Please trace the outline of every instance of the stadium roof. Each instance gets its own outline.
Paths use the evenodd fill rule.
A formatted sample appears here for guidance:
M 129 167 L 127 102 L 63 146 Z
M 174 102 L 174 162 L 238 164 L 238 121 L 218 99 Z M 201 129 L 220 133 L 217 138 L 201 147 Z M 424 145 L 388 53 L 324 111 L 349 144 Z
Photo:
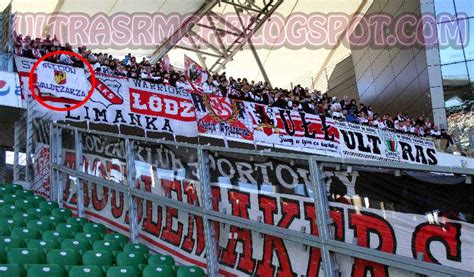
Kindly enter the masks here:
M 291 83 L 310 87 L 313 79 L 320 74 L 321 70 L 334 63 L 341 60 L 351 52 L 346 46 L 337 44 L 329 47 L 313 49 L 309 49 L 305 47 L 296 47 L 289 42 L 282 46 L 266 45 L 264 47 L 256 46 L 257 52 L 273 86 L 284 87 L 289 87 Z M 109 16 L 119 13 L 133 13 L 192 14 L 202 6 L 205 0 L 186 0 L 182 1 L 162 0 L 138 0 L 134 1 L 116 0 L 103 0 L 99 1 L 91 0 L 80 1 L 70 0 L 44 0 L 40 1 L 22 0 L 13 0 L 13 11 L 20 13 L 78 13 L 91 16 L 98 13 L 102 13 Z M 339 13 L 351 15 L 357 12 L 364 12 L 371 4 L 373 0 L 298 0 L 294 1 L 285 1 L 276 9 L 276 13 L 286 20 L 292 15 L 298 14 L 307 15 L 314 13 L 330 14 Z M 245 48 L 238 53 L 231 62 L 227 64 L 225 70 L 228 76 L 245 77 L 251 80 L 263 80 L 262 74 L 258 67 L 251 50 Z M 148 56 L 154 52 L 153 46 L 149 45 L 147 49 L 108 49 L 107 52 L 116 55 L 123 55 L 131 51 L 135 56 Z M 171 63 L 179 66 L 183 66 L 183 54 L 185 53 L 192 58 L 199 60 L 195 54 L 181 49 L 173 49 L 170 53 Z M 220 10 L 222 15 L 233 11 L 226 1 L 222 1 L 214 10 Z M 241 3 L 251 3 L 258 0 L 242 0 Z M 7 5 L 6 1 L 2 1 L 0 9 Z M 254 36 L 260 35 L 263 30 L 259 30 Z M 43 35 L 52 31 L 42 30 Z

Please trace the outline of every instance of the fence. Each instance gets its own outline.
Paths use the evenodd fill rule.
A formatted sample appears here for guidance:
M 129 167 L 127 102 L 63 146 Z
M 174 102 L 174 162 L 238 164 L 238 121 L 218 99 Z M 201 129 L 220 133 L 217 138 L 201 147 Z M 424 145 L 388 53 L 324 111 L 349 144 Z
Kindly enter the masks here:
M 449 230 L 458 223 L 466 233 L 458 234 L 459 242 L 471 234 L 472 223 L 452 221 L 437 224 L 437 212 L 418 215 L 412 238 L 412 248 L 404 245 L 410 241 L 400 229 L 393 222 L 398 218 L 400 224 L 406 224 L 403 216 L 413 217 L 413 212 L 386 208 L 374 201 L 371 205 L 379 205 L 377 209 L 370 208 L 366 199 L 358 197 L 362 187 L 375 188 L 368 180 L 376 174 L 380 180 L 402 178 L 409 173 L 444 172 L 459 175 L 472 174 L 472 170 L 394 163 L 384 163 L 282 153 L 203 146 L 93 131 L 53 123 L 50 130 L 51 174 L 51 198 L 76 211 L 78 216 L 84 216 L 103 223 L 112 229 L 129 235 L 132 241 L 145 243 L 154 250 L 171 254 L 181 263 L 192 263 L 207 269 L 209 276 L 224 275 L 256 275 L 271 276 L 278 273 L 305 276 L 365 275 L 368 270 L 377 276 L 387 274 L 400 275 L 466 276 L 472 275 L 470 245 L 468 238 L 456 253 L 457 246 L 452 247 L 450 239 L 441 234 L 434 238 L 427 234 L 416 236 L 427 227 Z M 338 198 L 338 185 L 328 185 L 337 179 L 350 181 L 343 182 L 347 190 L 340 195 L 349 196 L 353 203 L 361 200 L 366 206 L 333 201 Z M 437 250 L 430 250 L 430 242 L 436 240 L 449 243 Z M 351 176 L 365 176 L 364 184 L 350 182 Z M 372 223 L 359 225 L 358 221 L 366 219 L 371 214 Z M 427 217 L 433 224 L 424 226 Z M 390 183 L 384 184 L 389 194 Z M 348 229 L 354 230 L 352 239 Z M 406 179 L 399 179 L 394 182 L 399 183 Z

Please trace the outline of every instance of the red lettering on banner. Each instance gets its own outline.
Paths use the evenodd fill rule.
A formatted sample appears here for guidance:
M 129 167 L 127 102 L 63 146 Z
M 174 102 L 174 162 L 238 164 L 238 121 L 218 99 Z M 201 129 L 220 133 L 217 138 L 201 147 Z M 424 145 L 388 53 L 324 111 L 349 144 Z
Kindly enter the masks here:
M 460 239 L 461 233 L 461 225 L 456 223 L 448 223 L 440 225 L 436 225 L 427 223 L 424 223 L 417 226 L 412 237 L 412 247 L 413 257 L 416 258 L 418 252 L 423 253 L 423 260 L 427 262 L 435 263 L 439 264 L 439 262 L 432 254 L 430 250 L 430 245 L 432 241 L 437 241 L 443 244 L 446 249 L 446 259 L 454 261 L 461 262 L 461 243 Z
M 315 247 L 310 247 L 310 254 L 308 262 L 307 271 L 307 276 L 319 276 L 319 274 L 321 263 L 321 253 L 320 249 Z M 316 217 L 315 207 L 314 203 L 309 202 L 305 202 L 304 205 L 305 215 L 305 219 L 310 222 L 310 233 L 314 236 L 319 236 L 319 231 L 317 226 Z
M 389 253 L 396 253 L 396 239 L 394 231 L 388 221 L 378 215 L 362 211 L 348 210 L 349 218 L 349 227 L 354 230 L 354 237 L 358 239 L 358 245 L 364 247 L 370 247 L 370 234 L 376 234 L 379 239 L 379 245 L 375 248 L 378 250 Z M 356 257 L 352 269 L 352 276 L 366 276 L 367 272 L 371 272 L 373 277 L 377 277 L 388 276 L 388 266 L 381 264 L 357 258 Z
M 176 208 L 166 207 L 166 224 L 163 230 L 160 238 L 176 246 L 179 246 L 182 237 L 183 231 L 183 224 L 178 221 L 178 214 L 179 212 Z M 162 185 L 166 195 L 169 195 L 169 198 L 171 198 L 171 191 L 176 192 L 177 196 L 177 201 L 182 201 L 182 194 L 181 187 L 179 181 L 161 179 Z M 173 220 L 176 220 L 178 228 L 176 232 L 173 229 Z
M 256 274 L 260 276 L 273 276 L 276 270 L 276 266 L 272 264 L 274 252 L 279 263 L 278 268 L 278 276 L 294 276 L 288 252 L 282 239 L 268 235 L 264 235 L 264 243 L 263 256 L 260 262 L 258 262 L 257 270 Z M 289 228 L 294 219 L 300 217 L 299 202 L 295 200 L 280 198 L 281 206 L 281 214 L 282 216 L 280 220 L 276 225 L 282 228 Z M 278 211 L 278 204 L 276 198 L 263 195 L 259 195 L 259 209 L 264 213 L 264 224 L 275 225 L 274 218 Z
M 201 255 L 204 250 L 205 246 L 204 236 L 203 229 L 204 231 L 203 221 L 202 217 L 189 214 L 188 219 L 188 230 L 187 234 L 184 238 L 181 248 L 189 253 L 191 253 L 194 247 L 195 241 L 193 237 L 194 227 L 196 226 L 197 233 L 196 237 L 197 241 L 196 255 Z M 199 206 L 199 200 L 197 196 L 195 185 L 194 183 L 184 183 L 183 190 L 187 197 L 187 203 L 193 205 Z
M 188 99 L 172 96 L 130 88 L 130 107 L 131 111 L 140 114 L 152 116 L 161 117 L 183 121 L 190 122 L 196 121 L 196 116 L 194 110 L 194 106 L 190 99 Z
M 252 236 L 250 230 L 232 225 L 230 228 L 230 234 L 231 238 L 229 239 L 226 247 L 222 252 L 220 263 L 233 268 L 237 259 L 237 254 L 236 249 L 238 243 L 241 243 L 243 251 L 238 262 L 237 269 L 247 274 L 251 274 L 255 266 L 255 259 L 252 258 Z M 245 192 L 234 190 L 228 190 L 228 198 L 232 208 L 232 215 L 243 218 L 249 219 L 249 215 L 248 211 L 250 207 L 250 194 Z
M 144 231 L 154 236 L 159 237 L 161 232 L 162 222 L 162 207 L 156 204 L 156 213 L 157 221 L 153 221 L 154 214 L 153 211 L 153 202 L 149 200 L 145 200 L 145 216 L 142 228 Z M 141 175 L 140 179 L 143 183 L 145 187 L 145 191 L 151 192 L 152 177 L 148 176 Z M 140 182 L 139 187 L 141 190 Z
M 219 211 L 219 203 L 222 201 L 221 196 L 221 191 L 220 187 L 214 186 L 211 187 L 212 201 L 212 209 L 215 211 Z M 215 234 L 216 249 L 219 249 L 219 245 L 220 233 L 220 226 L 219 222 L 213 221 L 214 228 Z
M 77 205 L 77 199 L 75 191 L 71 196 L 71 181 L 69 177 L 69 175 L 66 175 L 65 185 L 63 189 L 63 201 L 70 204 Z M 65 156 L 64 165 L 64 166 L 72 169 L 76 169 L 76 166 L 75 153 L 71 152 L 66 152 Z
M 123 192 L 119 192 L 115 190 L 111 190 L 111 211 L 113 216 L 117 219 L 121 217 L 123 213 L 124 209 L 124 194 Z M 117 206 L 117 202 L 116 195 L 119 194 L 119 203 Z

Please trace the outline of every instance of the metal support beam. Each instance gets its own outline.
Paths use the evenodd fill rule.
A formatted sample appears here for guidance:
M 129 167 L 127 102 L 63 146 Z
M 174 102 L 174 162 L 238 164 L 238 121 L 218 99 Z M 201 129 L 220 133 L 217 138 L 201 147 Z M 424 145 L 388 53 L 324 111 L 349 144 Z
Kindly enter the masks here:
M 213 73 L 217 73 L 223 70 L 228 62 L 230 62 L 237 53 L 242 50 L 245 44 L 249 43 L 253 54 L 266 82 L 270 85 L 270 81 L 256 52 L 255 47 L 250 44 L 250 40 L 254 33 L 260 29 L 267 20 L 283 2 L 283 0 L 256 0 L 244 5 L 239 0 L 228 0 L 224 1 L 221 0 L 216 2 L 227 4 L 234 9 L 241 26 L 235 26 L 225 19 L 221 13 L 217 8 L 213 10 L 216 5 L 215 1 L 209 1 L 198 10 L 193 18 L 188 22 L 183 23 L 181 28 L 177 31 L 169 38 L 155 51 L 151 57 L 151 62 L 156 62 L 165 54 L 174 47 L 196 53 L 202 66 Z M 213 32 L 212 35 L 216 38 L 215 42 L 210 41 L 200 35 L 198 28 L 204 28 Z M 191 46 L 177 45 L 179 41 L 184 38 L 189 39 Z M 208 65 L 204 55 L 214 57 Z M 251 18 L 251 20 L 243 20 L 243 17 Z M 208 23 L 202 21 L 207 18 Z M 223 36 L 228 36 L 224 40 Z M 224 45 L 224 41 L 229 42 Z
M 196 12 L 196 13 L 185 22 L 183 23 L 181 27 L 161 44 L 150 57 L 150 61 L 153 63 L 157 62 L 170 50 L 193 28 L 195 24 L 199 22 L 214 6 L 218 4 L 219 0 L 207 0 Z
M 76 129 L 74 133 L 75 139 L 75 153 L 76 167 L 76 171 L 80 172 L 83 171 L 83 159 L 82 134 Z M 84 217 L 84 198 L 83 185 L 83 181 L 78 178 L 76 178 L 75 182 L 76 186 L 77 206 L 77 213 L 78 217 Z
M 133 243 L 138 243 L 138 237 L 137 206 L 131 190 L 135 188 L 135 183 L 136 177 L 134 161 L 135 157 L 134 156 L 134 150 L 133 145 L 134 141 L 127 138 L 125 141 L 126 149 L 127 181 L 126 180 L 127 186 L 127 197 L 129 205 L 129 219 L 130 241 Z
M 267 83 L 270 88 L 272 87 L 270 80 L 262 63 L 254 46 L 250 38 L 248 44 L 256 61 L 259 68 L 261 72 L 264 79 Z
M 19 120 L 16 120 L 14 126 L 14 155 L 13 178 L 14 182 L 19 181 L 20 168 L 19 161 L 20 141 L 20 124 Z
M 32 107 L 34 99 L 33 98 L 29 98 L 27 102 L 27 115 L 26 120 L 27 124 L 26 137 L 26 163 L 25 180 L 29 185 L 27 186 L 30 186 L 32 181 L 31 171 L 32 165 L 31 157 L 33 153 L 33 119 L 33 107 Z
M 198 148 L 198 158 L 199 174 L 202 204 L 206 212 L 212 211 L 212 197 L 210 181 L 209 174 L 210 176 L 209 165 L 209 159 L 207 151 L 203 151 L 202 148 Z M 214 230 L 214 225 L 205 213 L 203 217 L 205 236 L 206 238 L 205 243 L 206 243 L 208 271 L 208 276 L 214 277 L 218 275 L 217 247 L 218 241 L 216 241 L 216 230 Z
M 331 232 L 329 226 L 330 222 L 329 211 L 329 206 L 327 200 L 326 190 L 325 185 L 321 177 L 321 173 L 317 163 L 313 158 L 309 159 L 310 174 L 313 193 L 313 199 L 317 217 L 317 223 L 318 227 L 319 235 L 323 240 L 332 240 Z M 335 263 L 333 258 L 330 253 L 325 244 L 322 244 L 322 248 L 320 250 L 322 254 L 322 260 L 325 277 L 333 277 L 337 276 L 335 269 Z

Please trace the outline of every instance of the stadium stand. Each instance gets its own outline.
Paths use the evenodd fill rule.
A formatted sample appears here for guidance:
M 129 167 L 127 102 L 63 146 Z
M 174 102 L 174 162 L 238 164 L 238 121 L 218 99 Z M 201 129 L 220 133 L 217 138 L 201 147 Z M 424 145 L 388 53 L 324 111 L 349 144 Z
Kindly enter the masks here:
M 432 137 L 447 142 L 443 149 L 448 149 L 450 144 L 454 144 L 453 140 L 446 130 L 437 128 L 429 118 L 422 116 L 415 118 L 405 113 L 400 112 L 395 116 L 386 113 L 382 114 L 374 111 L 370 105 L 358 104 L 356 100 L 345 96 L 341 100 L 318 91 L 310 91 L 309 88 L 304 88 L 299 84 L 290 89 L 278 88 L 271 88 L 267 83 L 261 82 L 249 81 L 245 78 L 235 78 L 226 76 L 225 71 L 221 74 L 212 74 L 207 72 L 208 77 L 203 86 L 203 93 L 217 95 L 225 97 L 268 105 L 279 108 L 303 112 L 331 118 L 337 120 L 405 133 L 423 137 Z M 184 73 L 171 66 L 169 70 L 165 70 L 161 63 L 152 64 L 145 58 L 141 61 L 130 54 L 126 55 L 122 60 L 105 53 L 94 53 L 85 46 L 74 48 L 68 43 L 61 45 L 56 37 L 34 38 L 18 34 L 15 38 L 15 55 L 34 59 L 38 59 L 50 52 L 61 50 L 72 51 L 79 54 L 91 63 L 95 71 L 109 75 L 121 76 L 148 81 L 153 83 L 170 85 L 176 87 L 187 87 Z M 66 55 L 55 55 L 47 60 L 51 62 L 80 67 L 84 66 L 80 60 Z
M 20 186 L 12 184 L 0 184 L 0 240 L 0 276 L 131 276 L 177 276 L 181 277 L 192 276 L 204 276 L 204 272 L 201 268 L 193 266 L 178 266 L 171 256 L 150 253 L 148 247 L 142 244 L 133 244 L 128 242 L 128 237 L 121 234 L 109 232 L 104 225 L 88 221 L 87 219 L 74 217 L 71 210 L 61 208 L 55 203 L 34 195 L 29 190 L 25 190 Z

